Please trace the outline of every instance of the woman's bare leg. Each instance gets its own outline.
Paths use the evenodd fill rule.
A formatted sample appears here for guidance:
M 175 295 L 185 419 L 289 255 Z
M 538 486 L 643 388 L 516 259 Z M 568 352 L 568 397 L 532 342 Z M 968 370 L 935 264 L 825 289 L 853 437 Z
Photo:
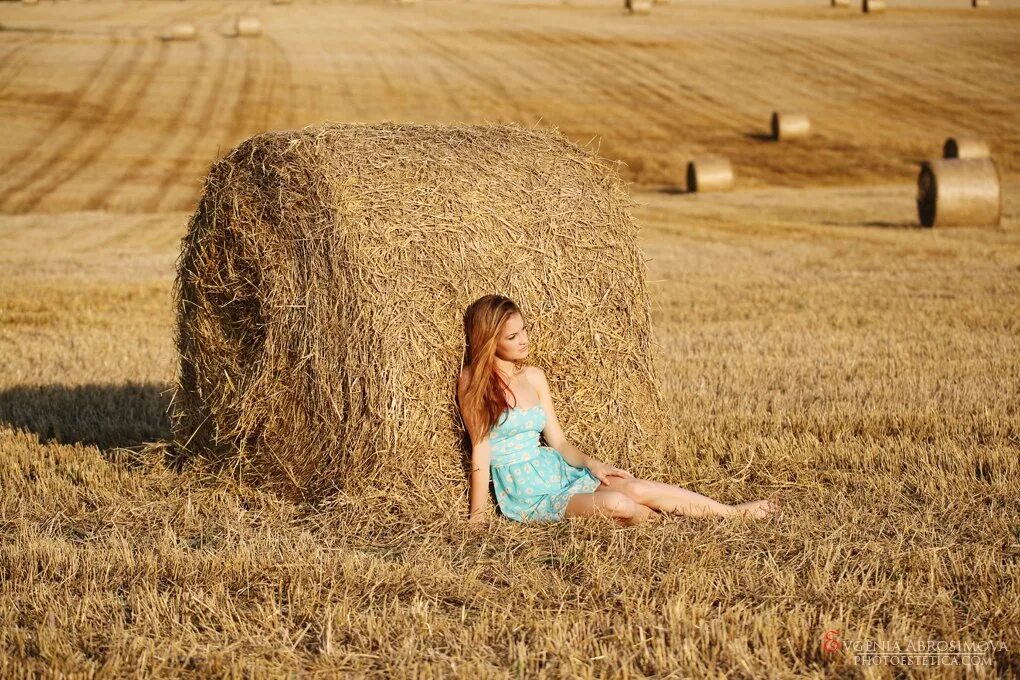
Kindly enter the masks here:
M 612 518 L 616 523 L 622 526 L 634 526 L 654 517 L 658 514 L 653 508 L 635 501 L 621 491 L 609 490 L 603 490 L 590 493 L 582 493 L 571 496 L 565 509 L 564 517 L 605 516 Z
M 621 481 L 622 485 L 614 479 L 614 488 L 618 483 L 621 490 L 639 503 L 661 512 L 699 517 L 704 516 L 724 516 L 745 515 L 755 518 L 764 518 L 776 509 L 769 501 L 756 501 L 731 505 L 716 501 L 706 496 L 676 486 L 650 480 L 630 479 Z

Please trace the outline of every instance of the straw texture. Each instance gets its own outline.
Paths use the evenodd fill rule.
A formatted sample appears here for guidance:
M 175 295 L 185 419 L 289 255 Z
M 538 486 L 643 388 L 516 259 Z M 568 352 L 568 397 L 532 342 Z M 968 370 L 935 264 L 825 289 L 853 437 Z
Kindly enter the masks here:
M 949 138 L 945 141 L 943 149 L 943 158 L 961 158 L 965 159 L 982 158 L 988 158 L 991 156 L 988 144 L 983 140 L 976 137 L 966 136 L 959 136 L 961 137 Z
M 797 113 L 787 113 L 773 112 L 770 123 L 772 138 L 777 141 L 807 137 L 810 132 L 810 120 L 806 115 Z
M 252 136 L 212 166 L 183 244 L 177 275 L 179 378 L 172 412 L 177 449 L 183 458 L 198 455 L 231 467 L 231 471 L 295 498 L 314 499 L 337 487 L 347 490 L 409 489 L 428 508 L 462 505 L 469 451 L 456 404 L 456 376 L 464 361 L 463 312 L 475 298 L 497 291 L 520 304 L 531 327 L 533 362 L 547 371 L 563 432 L 584 451 L 611 464 L 652 467 L 672 436 L 664 421 L 658 383 L 653 373 L 649 301 L 630 200 L 615 167 L 553 132 L 508 125 L 441 126 L 384 124 L 335 124 Z
M 996 166 L 990 158 L 978 159 L 938 159 L 922 163 L 918 179 L 918 195 L 917 199 L 919 219 L 923 226 L 998 226 L 1001 215 L 1001 201 L 1000 182 Z
M 692 192 L 723 191 L 732 188 L 734 176 L 731 162 L 726 158 L 718 156 L 707 156 L 694 159 L 687 165 L 687 191 Z

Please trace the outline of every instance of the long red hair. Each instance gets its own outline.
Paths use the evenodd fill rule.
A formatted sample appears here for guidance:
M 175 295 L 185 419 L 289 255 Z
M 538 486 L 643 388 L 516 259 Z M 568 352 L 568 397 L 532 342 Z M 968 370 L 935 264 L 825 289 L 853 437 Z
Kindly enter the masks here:
M 480 298 L 469 305 L 464 315 L 464 327 L 467 350 L 466 364 L 471 366 L 470 379 L 460 405 L 461 415 L 466 424 L 478 424 L 477 430 L 483 440 L 496 424 L 502 412 L 510 406 L 503 392 L 509 387 L 499 374 L 496 367 L 496 350 L 501 332 L 507 320 L 515 314 L 523 315 L 518 306 L 509 298 L 495 293 Z

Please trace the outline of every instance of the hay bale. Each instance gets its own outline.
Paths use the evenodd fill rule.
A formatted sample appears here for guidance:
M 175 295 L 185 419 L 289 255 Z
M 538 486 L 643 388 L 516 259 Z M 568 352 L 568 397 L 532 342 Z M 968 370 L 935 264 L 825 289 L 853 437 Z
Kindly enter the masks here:
M 651 12 L 652 6 L 652 0 L 625 0 L 625 7 L 629 12 L 631 14 L 647 14 Z
M 719 156 L 708 156 L 695 159 L 688 163 L 687 170 L 687 192 L 699 192 L 722 191 L 730 189 L 733 184 L 734 177 L 732 165 L 727 158 Z
M 885 0 L 863 0 L 862 5 L 862 9 L 863 13 L 875 13 L 884 12 L 886 8 Z
M 922 163 L 918 179 L 917 203 L 920 223 L 924 226 L 998 226 L 1001 214 L 1001 196 L 999 175 L 994 162 L 989 158 L 973 159 L 938 159 Z
M 21 0 L 21 4 L 24 5 L 36 5 L 38 4 L 38 0 Z
M 830 7 L 849 7 L 849 0 L 831 0 Z
M 810 120 L 806 115 L 797 113 L 787 113 L 773 112 L 770 123 L 772 139 L 776 141 L 807 137 L 810 131 Z
M 348 491 L 409 487 L 405 498 L 442 501 L 446 509 L 461 502 L 467 441 L 456 404 L 456 375 L 464 360 L 463 313 L 472 301 L 496 290 L 513 298 L 529 318 L 534 361 L 546 370 L 564 431 L 578 447 L 617 465 L 659 461 L 673 437 L 665 423 L 652 361 L 649 299 L 630 199 L 615 166 L 553 132 L 512 125 L 446 126 L 385 123 L 341 124 L 265 133 L 249 138 L 212 166 L 182 246 L 176 283 L 180 369 L 173 414 L 176 449 L 183 458 L 198 456 L 230 467 L 235 474 L 298 499 L 320 498 L 336 486 Z
M 972 0 L 971 5 L 972 3 L 972 8 L 989 7 L 990 5 L 990 0 Z
M 947 138 L 943 147 L 943 158 L 987 158 L 991 156 L 990 150 L 988 144 L 982 139 L 972 136 L 958 136 L 960 137 Z
M 251 16 L 240 16 L 236 19 L 235 30 L 235 35 L 239 37 L 256 37 L 262 35 L 262 26 L 260 21 L 257 17 Z
M 171 25 L 165 30 L 161 36 L 162 40 L 173 40 L 177 41 L 194 40 L 197 35 L 197 30 L 193 24 L 183 22 L 179 22 Z

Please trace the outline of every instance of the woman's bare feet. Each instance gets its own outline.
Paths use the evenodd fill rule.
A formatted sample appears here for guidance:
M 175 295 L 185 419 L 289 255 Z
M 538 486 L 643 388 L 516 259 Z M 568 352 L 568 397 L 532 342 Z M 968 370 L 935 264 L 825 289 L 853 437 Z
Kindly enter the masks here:
M 771 516 L 778 511 L 778 504 L 772 501 L 766 500 L 757 501 L 735 504 L 731 506 L 734 515 L 743 515 L 753 519 L 764 519 Z

